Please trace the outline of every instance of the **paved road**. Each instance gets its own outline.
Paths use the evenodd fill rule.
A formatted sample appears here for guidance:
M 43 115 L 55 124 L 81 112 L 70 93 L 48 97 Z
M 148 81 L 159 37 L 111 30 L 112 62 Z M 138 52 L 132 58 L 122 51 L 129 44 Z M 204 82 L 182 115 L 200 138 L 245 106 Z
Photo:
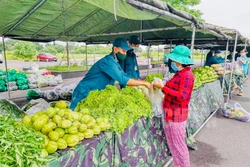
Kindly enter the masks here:
M 221 111 L 219 111 L 208 123 L 199 133 L 196 137 L 198 144 L 198 151 L 190 151 L 191 165 L 193 167 L 250 167 L 250 123 L 246 123 L 226 118 L 222 116 Z M 250 78 L 244 83 L 244 92 L 242 97 L 238 97 L 235 91 L 235 94 L 230 101 L 230 103 L 238 102 L 250 113 Z
M 60 61 L 57 62 L 27 62 L 15 60 L 8 60 L 7 63 L 8 68 L 15 68 L 21 70 L 24 68 L 28 68 L 32 66 L 34 64 L 32 63 L 36 63 L 40 66 L 38 67 L 43 67 L 59 65 L 60 63 L 63 65 L 66 65 L 67 63 L 68 62 L 64 61 L 62 63 Z M 148 64 L 148 60 L 144 58 L 139 58 L 138 61 L 139 65 L 146 65 Z M 70 60 L 71 63 L 76 63 L 80 65 L 84 60 L 80 59 L 75 59 L 77 60 Z M 201 65 L 201 60 L 194 60 L 195 62 L 195 67 Z M 89 59 L 88 62 L 89 65 L 91 65 L 95 62 L 94 61 L 93 59 Z M 3 63 L 1 64 L 0 65 L 0 69 L 5 69 L 5 64 Z M 95 59 L 97 60 L 96 61 L 100 59 L 100 57 Z

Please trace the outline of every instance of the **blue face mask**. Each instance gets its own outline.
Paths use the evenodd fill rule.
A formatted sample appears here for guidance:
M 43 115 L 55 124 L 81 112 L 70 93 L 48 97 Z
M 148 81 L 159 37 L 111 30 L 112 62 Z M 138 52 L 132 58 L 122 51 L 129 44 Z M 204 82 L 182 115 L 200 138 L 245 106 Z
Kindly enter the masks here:
M 181 70 L 177 67 L 175 62 L 171 62 L 171 68 L 175 71 L 177 72 Z

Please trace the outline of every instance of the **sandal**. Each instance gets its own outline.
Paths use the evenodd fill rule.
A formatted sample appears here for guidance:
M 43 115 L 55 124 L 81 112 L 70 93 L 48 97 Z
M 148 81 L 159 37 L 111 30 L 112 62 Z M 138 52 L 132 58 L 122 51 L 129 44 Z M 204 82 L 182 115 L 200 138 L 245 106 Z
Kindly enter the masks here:
M 238 96 L 242 96 L 242 92 L 240 92 L 236 95 Z

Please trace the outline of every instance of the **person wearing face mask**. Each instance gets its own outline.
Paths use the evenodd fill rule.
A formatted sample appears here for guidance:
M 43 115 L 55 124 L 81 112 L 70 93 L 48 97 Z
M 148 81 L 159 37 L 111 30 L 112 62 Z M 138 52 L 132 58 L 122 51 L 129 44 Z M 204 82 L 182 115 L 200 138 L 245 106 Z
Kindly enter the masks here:
M 247 51 L 244 49 L 243 49 L 240 54 L 241 55 L 240 59 L 241 57 L 240 61 L 241 60 L 243 71 L 245 78 L 247 76 L 248 72 L 248 68 L 249 64 L 248 59 L 246 55 L 247 55 Z
M 114 85 L 115 81 L 118 81 L 120 85 L 125 86 L 125 85 L 132 86 L 146 86 L 148 89 L 152 85 L 148 82 L 140 80 L 131 79 L 122 69 L 118 62 L 118 60 L 124 60 L 126 57 L 126 52 L 132 48 L 128 46 L 128 45 L 126 40 L 122 38 L 116 38 L 113 43 L 112 52 L 96 62 L 91 68 L 85 76 L 79 83 L 76 87 L 73 92 L 72 99 L 70 107 L 70 109 L 74 110 L 77 105 L 77 103 L 86 98 L 89 92 L 93 90 L 100 90 L 104 89 L 108 85 Z
M 221 52 L 220 50 L 215 50 L 214 55 L 212 55 L 210 59 L 209 58 L 205 65 L 206 66 L 211 66 L 213 64 L 217 64 L 224 63 L 225 59 L 220 56 Z
M 154 82 L 153 86 L 161 89 L 165 96 L 163 102 L 165 135 L 166 136 L 170 151 L 172 155 L 174 163 L 174 166 L 183 167 L 190 167 L 189 153 L 187 146 L 185 142 L 186 130 L 186 124 L 188 117 L 188 108 L 192 93 L 194 84 L 194 76 L 191 70 L 190 66 L 194 64 L 194 61 L 190 57 L 190 49 L 185 46 L 180 45 L 175 47 L 172 53 L 168 54 L 168 58 L 172 60 L 171 67 L 178 72 L 164 85 L 161 81 Z
M 126 74 L 131 78 L 138 79 L 140 79 L 140 73 L 138 64 L 135 52 L 137 52 L 140 44 L 140 40 L 138 36 L 132 35 L 128 41 L 129 45 L 132 49 L 131 49 L 127 51 L 127 55 L 125 59 L 124 60 L 120 60 L 118 61 L 121 66 L 121 67 Z

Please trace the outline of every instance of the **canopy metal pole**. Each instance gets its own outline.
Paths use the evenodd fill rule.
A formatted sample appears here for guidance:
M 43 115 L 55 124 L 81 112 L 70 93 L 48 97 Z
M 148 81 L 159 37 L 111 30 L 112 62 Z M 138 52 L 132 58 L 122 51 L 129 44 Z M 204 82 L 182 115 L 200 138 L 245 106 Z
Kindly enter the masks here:
M 87 51 L 88 53 L 87 47 L 87 43 L 86 46 L 86 58 L 85 56 L 86 64 L 86 70 L 88 70 L 88 64 Z
M 228 38 L 227 42 L 225 56 L 224 67 L 224 71 L 222 85 L 222 91 L 224 92 L 225 76 L 226 74 L 225 75 L 226 69 L 226 65 L 227 55 L 229 47 L 229 40 Z M 224 94 L 224 93 L 223 92 L 223 94 Z
M 8 77 L 8 72 L 7 68 L 8 70 L 7 63 L 6 53 L 5 46 L 5 42 L 4 37 L 2 37 L 2 41 L 3 51 L 5 64 L 6 76 L 7 85 L 8 91 L 8 99 L 12 98 L 10 96 L 9 84 L 8 79 L 9 75 Z
M 247 45 L 247 41 L 245 41 L 245 44 L 244 49 L 246 49 Z
M 159 50 L 159 44 L 158 47 L 158 62 L 156 63 L 158 66 L 158 74 L 160 72 L 160 68 L 159 61 L 160 63 Z
M 238 36 L 238 32 L 236 31 L 235 43 L 234 48 L 233 58 L 232 62 L 231 71 L 229 83 L 229 86 L 227 98 L 227 103 L 228 103 L 231 92 L 231 83 L 233 75 L 233 69 L 235 61 L 235 57 L 237 44 Z
M 170 40 L 170 54 L 172 51 L 172 40 Z
M 147 54 L 148 61 L 147 74 L 148 76 L 149 72 L 150 60 L 150 43 L 148 43 L 148 56 Z
M 70 68 L 69 57 L 69 46 L 67 41 L 66 44 L 66 48 L 67 60 L 67 64 L 68 68 Z
M 142 31 L 143 29 L 143 21 L 141 19 L 140 28 Z M 142 38 L 143 40 L 143 33 L 141 31 L 140 36 L 140 40 L 143 41 Z
M 193 29 L 192 34 L 191 48 L 191 58 L 193 58 L 193 53 L 194 55 L 193 51 L 194 53 L 194 48 L 195 36 L 196 28 L 194 24 L 192 24 Z
M 94 45 L 94 63 L 92 64 L 95 64 L 96 60 L 96 45 Z
M 204 49 L 202 47 L 201 54 L 201 66 L 203 66 L 203 59 Z

